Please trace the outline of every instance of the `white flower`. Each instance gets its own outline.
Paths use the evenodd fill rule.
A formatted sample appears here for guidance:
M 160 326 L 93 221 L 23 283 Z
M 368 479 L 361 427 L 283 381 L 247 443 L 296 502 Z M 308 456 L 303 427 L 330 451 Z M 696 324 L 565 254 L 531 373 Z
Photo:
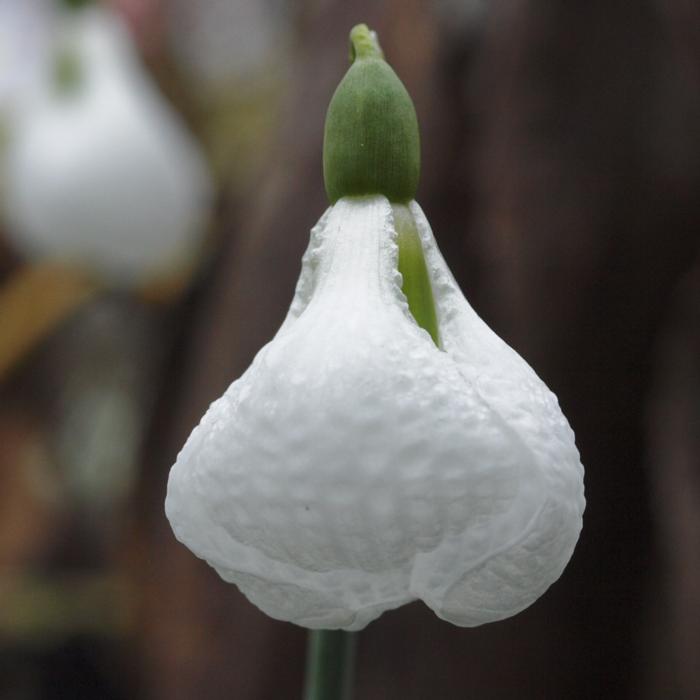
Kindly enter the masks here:
M 210 408 L 188 440 L 170 474 L 165 510 L 177 537 L 270 616 L 313 628 L 361 629 L 384 611 L 420 598 L 442 618 L 469 627 L 508 617 L 527 607 L 560 576 L 578 539 L 584 506 L 583 471 L 572 432 L 555 398 L 530 367 L 482 322 L 464 298 L 440 254 L 427 221 L 415 201 L 409 205 L 419 231 L 433 291 L 440 334 L 440 349 L 414 321 L 402 292 L 392 207 L 384 197 L 342 198 L 327 211 L 313 231 L 290 312 L 275 338 L 259 352 L 251 367 Z
M 188 260 L 196 247 L 209 206 L 211 185 L 203 158 L 186 129 L 143 71 L 128 33 L 117 18 L 104 9 L 94 8 L 69 15 L 58 39 L 58 49 L 73 65 L 76 84 L 60 90 L 55 78 L 55 66 L 51 63 L 23 113 L 11 124 L 5 167 L 5 208 L 9 221 L 8 232 L 18 250 L 31 258 L 57 258 L 92 269 L 116 284 L 137 284 L 161 273 L 167 274 Z
M 272 4 L 258 0 L 197 0 L 196 4 L 188 0 L 170 0 L 166 17 L 167 38 L 174 57 L 197 88 L 223 91 L 234 85 L 254 84 L 266 80 L 265 72 L 288 40 L 293 13 L 292 7 L 287 3 Z
M 36 80 L 46 59 L 49 46 L 49 37 L 53 14 L 51 6 L 44 0 L 0 0 L 0 146 L 5 135 L 2 131 L 6 126 L 5 122 L 14 118 L 27 98 L 28 89 Z

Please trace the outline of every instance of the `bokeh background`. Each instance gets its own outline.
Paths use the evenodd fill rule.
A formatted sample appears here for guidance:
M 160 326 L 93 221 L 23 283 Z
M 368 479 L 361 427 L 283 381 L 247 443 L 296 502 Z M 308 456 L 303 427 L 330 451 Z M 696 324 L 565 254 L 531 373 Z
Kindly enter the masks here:
M 210 185 L 186 256 L 153 279 L 114 279 L 100 269 L 24 247 L 11 200 L 13 142 L 32 117 L 32 93 L 46 65 L 57 66 L 58 4 L 43 0 L 0 0 L 0 653 L 1 699 L 274 700 L 301 696 L 306 632 L 266 617 L 175 541 L 162 511 L 167 472 L 193 425 L 278 328 L 291 298 L 309 231 L 326 206 L 321 171 L 322 124 L 328 100 L 347 66 L 347 31 L 361 20 L 378 30 L 386 55 L 413 95 L 421 126 L 423 164 L 419 198 L 454 274 L 479 314 L 534 367 L 556 394 L 575 431 L 586 470 L 587 507 L 580 543 L 564 575 L 537 604 L 506 622 L 462 630 L 440 621 L 419 602 L 386 614 L 360 634 L 356 697 L 361 700 L 495 698 L 647 698 L 691 700 L 700 697 L 700 53 L 700 5 L 692 0 L 613 0 L 581 2 L 518 0 L 357 0 L 114 0 L 101 6 L 129 28 L 129 50 L 151 92 L 205 162 Z M 112 163 L 96 148 L 75 173 L 69 160 L 58 168 L 59 179 L 98 178 Z M 49 197 L 40 150 L 30 182 L 30 203 Z

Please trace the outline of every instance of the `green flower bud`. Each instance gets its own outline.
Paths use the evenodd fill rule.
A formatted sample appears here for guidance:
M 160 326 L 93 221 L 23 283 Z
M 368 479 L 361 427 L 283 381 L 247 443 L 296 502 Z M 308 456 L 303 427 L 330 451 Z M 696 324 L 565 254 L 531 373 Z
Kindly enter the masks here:
M 352 64 L 333 95 L 326 116 L 323 157 L 325 188 L 332 204 L 342 197 L 381 194 L 394 203 L 405 203 L 415 198 L 419 178 L 420 148 L 417 119 L 412 101 L 404 86 L 391 67 L 385 62 L 375 34 L 363 23 L 353 28 L 350 34 L 351 56 Z
M 94 0 L 63 0 L 63 5 L 70 10 L 79 10 L 91 4 L 93 4 Z
M 53 83 L 57 93 L 64 96 L 76 93 L 83 82 L 84 76 L 83 66 L 80 58 L 76 51 L 67 46 L 63 46 L 58 49 L 54 58 L 53 69 Z

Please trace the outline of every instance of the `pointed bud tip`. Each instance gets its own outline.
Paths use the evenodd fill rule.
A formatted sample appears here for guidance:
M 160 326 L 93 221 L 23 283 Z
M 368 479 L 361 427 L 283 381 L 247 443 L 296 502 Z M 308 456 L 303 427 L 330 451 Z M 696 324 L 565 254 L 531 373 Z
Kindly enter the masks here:
M 350 60 L 353 62 L 358 59 L 364 59 L 371 58 L 384 59 L 384 55 L 378 41 L 377 32 L 370 30 L 366 24 L 358 24 L 350 31 Z
M 391 67 L 385 62 L 376 34 L 363 24 L 354 27 L 350 34 L 351 59 L 352 64 L 333 95 L 326 115 L 323 162 L 325 186 L 330 201 L 334 202 L 342 197 L 381 194 L 393 202 L 407 202 L 414 198 L 419 178 L 420 150 L 417 118 L 413 104 L 404 86 Z

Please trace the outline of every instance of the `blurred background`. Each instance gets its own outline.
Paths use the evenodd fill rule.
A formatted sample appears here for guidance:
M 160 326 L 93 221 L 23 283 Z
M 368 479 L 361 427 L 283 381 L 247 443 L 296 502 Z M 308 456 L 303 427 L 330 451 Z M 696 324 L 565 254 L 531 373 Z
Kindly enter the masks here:
M 587 509 L 578 549 L 560 581 L 534 606 L 507 621 L 469 630 L 449 626 L 418 603 L 385 614 L 359 636 L 357 700 L 446 698 L 699 698 L 700 694 L 700 208 L 700 5 L 690 0 L 590 1 L 370 0 L 113 0 L 96 5 L 76 0 L 0 0 L 0 697 L 4 700 L 99 699 L 210 700 L 299 698 L 306 640 L 304 630 L 268 619 L 175 540 L 162 511 L 168 469 L 194 424 L 275 332 L 289 305 L 310 229 L 326 207 L 321 168 L 323 122 L 327 104 L 348 63 L 347 34 L 361 20 L 378 30 L 386 54 L 414 98 L 422 133 L 423 169 L 418 199 L 465 294 L 488 324 L 524 357 L 555 392 L 574 429 L 586 472 Z

